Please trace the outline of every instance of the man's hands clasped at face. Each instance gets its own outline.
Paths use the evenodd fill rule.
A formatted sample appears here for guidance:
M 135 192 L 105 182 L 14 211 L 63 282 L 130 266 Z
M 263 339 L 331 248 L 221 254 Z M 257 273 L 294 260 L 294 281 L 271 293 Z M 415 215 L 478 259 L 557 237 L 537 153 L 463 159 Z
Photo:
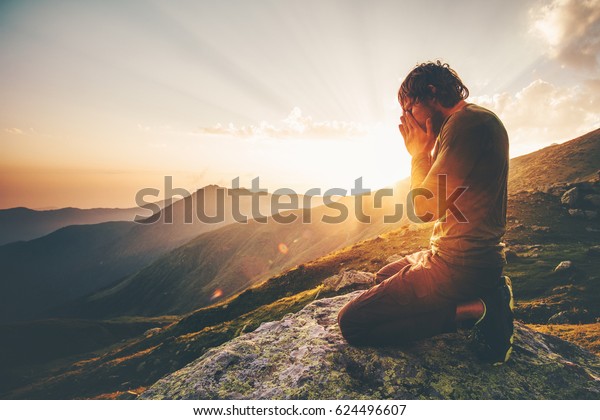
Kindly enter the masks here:
M 412 110 L 403 112 L 405 113 L 400 117 L 401 123 L 399 126 L 400 131 L 404 139 L 407 150 L 412 157 L 416 156 L 423 153 L 429 154 L 433 148 L 436 140 L 436 136 L 433 131 L 431 117 L 423 118 L 425 128 L 424 130 L 413 114 Z

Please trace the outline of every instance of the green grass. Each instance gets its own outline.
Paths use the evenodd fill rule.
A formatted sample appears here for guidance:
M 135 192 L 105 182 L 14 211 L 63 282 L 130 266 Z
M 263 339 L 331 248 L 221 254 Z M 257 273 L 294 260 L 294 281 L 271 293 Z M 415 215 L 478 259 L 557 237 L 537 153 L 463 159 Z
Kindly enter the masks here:
M 537 331 L 547 334 L 555 335 L 565 340 L 574 342 L 599 356 L 600 356 L 600 323 L 595 323 L 591 324 L 586 324 L 574 325 L 570 324 L 556 325 L 544 325 L 530 324 L 529 326 Z

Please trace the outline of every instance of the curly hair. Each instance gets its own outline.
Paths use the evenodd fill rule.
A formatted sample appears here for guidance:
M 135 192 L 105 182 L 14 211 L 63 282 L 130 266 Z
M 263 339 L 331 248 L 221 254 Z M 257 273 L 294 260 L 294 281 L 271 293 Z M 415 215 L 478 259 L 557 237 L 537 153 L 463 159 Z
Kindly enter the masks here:
M 402 83 L 398 92 L 398 100 L 402 107 L 403 107 L 407 100 L 413 100 L 418 102 L 429 99 L 435 99 L 444 107 L 449 108 L 455 105 L 461 100 L 466 99 L 469 95 L 469 90 L 463 83 L 457 73 L 446 63 L 442 63 L 438 60 L 435 62 L 428 62 L 417 65 L 406 77 Z

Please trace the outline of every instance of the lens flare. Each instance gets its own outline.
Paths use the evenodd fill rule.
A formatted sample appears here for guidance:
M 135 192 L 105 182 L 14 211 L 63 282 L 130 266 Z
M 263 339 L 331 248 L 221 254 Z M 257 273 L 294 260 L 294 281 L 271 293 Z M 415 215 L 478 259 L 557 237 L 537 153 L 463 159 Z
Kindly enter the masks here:
M 213 300 L 218 298 L 222 296 L 223 295 L 223 291 L 219 288 L 215 290 L 211 296 L 210 300 Z
M 280 253 L 285 254 L 289 253 L 288 252 L 288 249 L 287 245 L 283 243 L 279 243 L 278 245 L 278 249 Z

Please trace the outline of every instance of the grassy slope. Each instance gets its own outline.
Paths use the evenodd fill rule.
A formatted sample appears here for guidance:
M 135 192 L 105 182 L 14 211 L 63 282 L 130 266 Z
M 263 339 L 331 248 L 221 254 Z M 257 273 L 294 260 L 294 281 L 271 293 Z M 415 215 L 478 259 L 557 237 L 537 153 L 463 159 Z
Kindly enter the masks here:
M 509 196 L 509 228 L 505 238 L 511 250 L 515 252 L 509 259 L 509 264 L 506 271 L 512 278 L 520 305 L 518 309 L 520 316 L 528 322 L 540 323 L 546 321 L 549 316 L 563 310 L 569 310 L 576 308 L 588 310 L 588 315 L 580 320 L 586 322 L 594 321 L 600 314 L 597 302 L 600 302 L 600 267 L 597 257 L 588 255 L 588 249 L 597 243 L 597 232 L 592 231 L 600 228 L 598 218 L 592 221 L 571 218 L 560 204 L 560 197 L 540 192 L 522 193 Z M 560 262 L 567 260 L 574 262 L 574 270 L 559 272 L 552 271 Z M 548 232 L 534 230 L 536 225 L 549 228 Z
M 39 378 L 41 374 L 65 367 L 82 358 L 97 357 L 103 354 L 115 345 L 122 346 L 127 341 L 142 334 L 149 329 L 164 327 L 178 319 L 171 317 L 160 317 L 156 318 L 124 318 L 107 321 L 73 320 L 54 319 L 35 321 L 26 321 L 0 325 L 0 335 L 2 339 L 0 350 L 0 392 L 16 385 L 23 385 Z
M 514 158 L 510 163 L 510 188 L 514 193 L 526 189 L 534 189 L 558 183 L 583 181 L 595 177 L 599 169 L 598 162 L 600 162 L 600 149 L 597 145 L 600 140 L 600 128 L 576 139 L 557 145 L 550 146 L 532 153 Z
M 558 325 L 532 324 L 529 326 L 542 333 L 554 335 L 559 337 L 565 340 L 574 342 L 583 347 L 600 356 L 600 323 L 593 323 L 591 324 L 574 324 Z

